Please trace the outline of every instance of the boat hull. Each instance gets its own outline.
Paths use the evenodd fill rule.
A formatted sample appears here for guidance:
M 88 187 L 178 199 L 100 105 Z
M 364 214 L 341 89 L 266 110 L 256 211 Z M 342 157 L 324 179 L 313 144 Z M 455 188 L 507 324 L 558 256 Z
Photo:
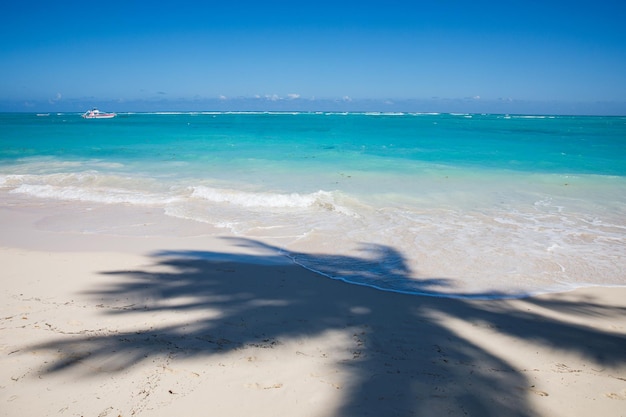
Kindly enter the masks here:
M 89 111 L 88 111 L 82 115 L 83 118 L 88 119 L 109 119 L 115 117 L 116 115 L 117 114 L 113 113 L 102 112 L 95 108 Z
M 86 119 L 106 119 L 113 118 L 117 115 L 113 114 L 100 114 L 96 115 L 83 115 L 82 117 Z

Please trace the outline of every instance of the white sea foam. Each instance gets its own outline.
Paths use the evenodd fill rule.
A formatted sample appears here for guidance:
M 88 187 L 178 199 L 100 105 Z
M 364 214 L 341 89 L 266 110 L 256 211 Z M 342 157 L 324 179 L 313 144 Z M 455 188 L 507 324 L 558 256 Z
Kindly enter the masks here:
M 0 186 L 13 194 L 23 194 L 39 198 L 73 201 L 80 201 L 113 204 L 118 203 L 125 203 L 141 205 L 167 204 L 178 200 L 180 196 L 170 192 L 163 193 L 164 189 L 159 189 L 160 184 L 152 180 L 122 177 L 113 175 L 104 175 L 91 171 L 84 172 L 48 174 L 44 175 L 29 174 L 25 175 L 10 175 L 0 176 Z
M 613 214 L 590 212 L 577 200 L 554 196 L 511 199 L 500 205 L 486 198 L 485 190 L 475 189 L 466 194 L 444 193 L 440 195 L 426 194 L 423 200 L 437 198 L 433 205 L 410 204 L 389 194 L 382 198 L 361 198 L 341 192 L 284 193 L 259 190 L 253 191 L 204 185 L 164 184 L 138 177 L 129 178 L 92 172 L 42 175 L 7 175 L 0 177 L 0 185 L 3 190 L 39 198 L 111 204 L 149 205 L 163 207 L 167 215 L 206 223 L 252 239 L 262 239 L 281 248 L 299 264 L 330 277 L 393 291 L 471 297 L 506 297 L 566 288 L 586 282 L 601 282 L 608 285 L 618 285 L 626 267 L 619 262 L 626 253 L 625 225 L 620 219 L 620 207 Z M 364 242 L 374 249 L 362 250 Z
M 163 196 L 157 194 L 139 193 L 136 191 L 110 188 L 90 189 L 83 187 L 23 184 L 11 190 L 11 193 L 24 194 L 40 198 L 74 201 L 90 202 L 112 204 L 127 203 L 137 205 L 152 205 L 167 204 L 177 200 L 176 198 L 163 198 Z
M 221 189 L 203 186 L 192 187 L 191 197 L 197 198 L 216 203 L 225 203 L 246 208 L 292 209 L 311 208 L 320 208 L 326 210 L 340 212 L 345 214 L 354 215 L 351 211 L 337 203 L 332 193 L 325 191 L 319 191 L 314 193 L 306 194 L 293 193 L 287 194 L 268 192 L 250 192 L 228 189 Z
M 369 116 L 403 116 L 406 114 L 402 112 L 366 112 L 361 114 Z

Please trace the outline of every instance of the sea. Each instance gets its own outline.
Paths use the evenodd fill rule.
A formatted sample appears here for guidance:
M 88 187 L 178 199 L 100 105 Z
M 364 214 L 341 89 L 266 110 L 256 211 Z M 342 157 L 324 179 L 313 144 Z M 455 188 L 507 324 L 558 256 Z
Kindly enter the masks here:
M 118 206 L 156 209 L 171 217 L 197 222 L 199 231 L 205 230 L 273 248 L 278 256 L 326 277 L 385 291 L 444 297 L 483 298 L 512 298 L 589 286 L 626 286 L 626 117 L 537 116 L 496 114 L 271 112 L 166 112 L 162 113 L 123 113 L 112 119 L 83 119 L 79 113 L 0 113 L 0 199 L 17 195 L 43 203 L 50 201 L 111 207 Z M 84 232 L 116 234 L 114 228 Z

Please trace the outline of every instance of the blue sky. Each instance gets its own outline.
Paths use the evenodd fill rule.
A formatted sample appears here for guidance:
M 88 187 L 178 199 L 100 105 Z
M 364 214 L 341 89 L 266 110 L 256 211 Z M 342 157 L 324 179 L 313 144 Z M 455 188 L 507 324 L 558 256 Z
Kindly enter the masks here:
M 0 111 L 78 111 L 94 106 L 113 111 L 190 110 L 319 110 L 454 111 L 514 113 L 626 114 L 626 1 L 576 1 L 391 1 L 236 1 L 224 2 L 179 0 L 175 2 L 121 1 L 15 1 L 3 6 L 0 18 Z

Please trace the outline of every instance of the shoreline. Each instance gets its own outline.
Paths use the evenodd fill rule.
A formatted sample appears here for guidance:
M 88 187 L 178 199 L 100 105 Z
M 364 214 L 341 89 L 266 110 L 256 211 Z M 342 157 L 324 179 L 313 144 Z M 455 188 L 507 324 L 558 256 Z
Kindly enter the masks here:
M 0 349 L 2 360 L 0 391 L 1 415 L 141 415 L 150 416 L 215 413 L 224 415 L 293 416 L 468 415 L 549 416 L 593 415 L 622 416 L 626 395 L 626 288 L 591 287 L 513 300 L 469 300 L 410 295 L 381 291 L 324 277 L 296 265 L 267 246 L 249 240 L 218 237 L 215 229 L 164 216 L 157 210 L 106 206 L 103 227 L 116 228 L 115 237 L 81 232 L 84 223 L 75 216 L 76 204 L 30 200 L 30 204 L 3 204 L 0 208 L 0 261 L 3 265 Z M 127 209 L 138 215 L 125 217 L 114 214 Z M 73 218 L 74 230 L 66 229 Z
M 40 230 L 71 233 L 73 242 L 82 234 L 165 237 L 197 234 L 246 236 L 295 256 L 298 263 L 326 275 L 408 293 L 496 298 L 560 291 L 582 283 L 624 285 L 624 217 L 626 178 L 620 153 L 623 124 L 606 121 L 599 123 L 579 118 L 550 121 L 519 120 L 514 122 L 482 116 L 473 121 L 439 116 L 386 118 L 356 117 L 347 124 L 342 117 L 242 116 L 233 117 L 145 116 L 121 124 L 65 123 L 49 120 L 7 119 L 7 126 L 17 134 L 7 137 L 1 193 L 13 198 L 40 198 L 47 205 L 66 209 L 74 214 L 48 215 Z M 164 219 L 157 207 L 164 208 L 166 215 L 199 223 Z M 562 132 L 571 132 L 570 140 L 562 141 Z M 86 239 L 85 245 L 94 246 L 93 239 Z
M 406 290 L 392 286 L 379 286 L 373 281 L 363 281 L 351 278 L 352 270 L 344 277 L 340 268 L 319 271 L 314 265 L 301 262 L 299 258 L 336 256 L 332 253 L 307 252 L 306 247 L 300 252 L 297 245 L 292 249 L 283 248 L 279 239 L 271 235 L 268 240 L 261 232 L 244 237 L 235 234 L 228 228 L 220 228 L 200 221 L 168 214 L 158 205 L 139 206 L 131 204 L 68 201 L 8 193 L 4 190 L 0 195 L 0 226 L 7 232 L 0 235 L 0 246 L 59 251 L 73 251 L 96 250 L 146 253 L 153 245 L 154 239 L 164 241 L 163 246 L 202 250 L 203 239 L 214 240 L 242 239 L 248 247 L 256 246 L 259 251 L 279 261 L 292 264 L 325 278 L 343 282 L 350 285 L 368 287 L 379 291 L 417 296 L 470 300 L 518 299 L 574 291 L 587 288 L 626 288 L 626 284 L 555 282 L 544 288 L 527 290 L 522 287 L 517 290 L 513 287 L 481 291 L 483 284 L 472 292 L 464 292 L 463 288 L 472 285 L 461 280 L 455 283 L 459 286 L 456 292 L 446 281 L 454 285 L 457 278 L 431 278 L 423 270 L 417 280 L 419 288 Z M 404 255 L 393 248 L 382 246 L 382 256 L 387 249 L 400 260 Z M 362 261 L 376 268 L 376 261 L 364 257 Z M 333 250 L 332 245 L 325 244 L 326 251 Z M 350 255 L 344 255 L 348 261 L 350 256 L 359 256 L 357 252 Z M 436 265 L 442 262 L 430 259 L 430 263 Z M 407 271 L 398 274 L 403 276 Z M 435 271 L 430 272 L 437 277 Z

